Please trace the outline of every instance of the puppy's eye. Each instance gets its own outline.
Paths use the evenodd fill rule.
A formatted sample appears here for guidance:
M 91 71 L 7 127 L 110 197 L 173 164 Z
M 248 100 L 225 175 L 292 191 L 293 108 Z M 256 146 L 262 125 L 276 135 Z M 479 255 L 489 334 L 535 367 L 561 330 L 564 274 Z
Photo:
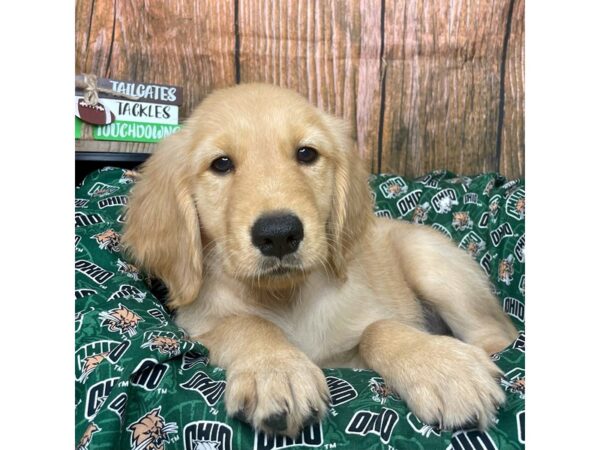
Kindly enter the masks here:
M 226 156 L 221 157 L 217 158 L 212 162 L 210 166 L 211 170 L 217 173 L 227 173 L 233 170 L 234 166 L 233 162 L 230 158 Z
M 297 150 L 296 157 L 298 161 L 303 164 L 310 164 L 314 163 L 317 159 L 319 155 L 315 149 L 311 147 L 302 147 Z

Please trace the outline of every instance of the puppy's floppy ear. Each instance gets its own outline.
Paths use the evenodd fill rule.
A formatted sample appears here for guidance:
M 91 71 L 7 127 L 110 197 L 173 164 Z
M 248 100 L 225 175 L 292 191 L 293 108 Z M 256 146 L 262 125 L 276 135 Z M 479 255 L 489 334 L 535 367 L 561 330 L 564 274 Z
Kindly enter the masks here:
M 190 175 L 186 173 L 186 164 L 189 165 L 187 130 L 183 129 L 163 141 L 141 169 L 140 179 L 133 188 L 129 198 L 123 241 L 127 252 L 146 271 L 160 278 L 166 285 L 169 291 L 169 306 L 176 308 L 191 303 L 198 295 L 202 280 L 202 246 L 200 236 L 199 221 L 191 192 Z
M 325 115 L 324 119 L 334 140 L 336 148 L 336 156 L 335 183 L 332 214 L 329 225 L 330 261 L 338 277 L 342 278 L 346 277 L 346 259 L 351 252 L 353 245 L 357 243 L 363 235 L 368 225 L 373 219 L 373 211 L 372 199 L 368 184 L 368 173 L 358 153 L 355 142 L 352 138 L 349 125 L 345 121 L 333 116 Z

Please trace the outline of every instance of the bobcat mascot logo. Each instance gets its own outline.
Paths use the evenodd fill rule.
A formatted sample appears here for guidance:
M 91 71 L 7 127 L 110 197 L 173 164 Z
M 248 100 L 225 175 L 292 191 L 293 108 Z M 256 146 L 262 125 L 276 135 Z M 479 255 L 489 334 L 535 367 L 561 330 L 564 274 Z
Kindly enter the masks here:
M 431 207 L 428 202 L 427 202 L 422 205 L 417 205 L 414 210 L 412 219 L 413 223 L 422 224 L 424 224 L 428 217 L 428 212 L 430 211 Z
M 118 269 L 118 272 L 123 273 L 129 277 L 137 281 L 141 280 L 141 276 L 137 267 L 133 265 L 118 259 L 117 265 Z
M 138 178 L 139 174 L 139 173 L 133 170 L 124 170 L 122 175 L 118 182 L 121 184 L 130 184 L 134 182 Z
M 463 231 L 467 229 L 471 229 L 473 225 L 473 221 L 471 220 L 468 212 L 462 211 L 453 213 L 452 225 L 456 231 Z
M 94 423 L 90 423 L 79 441 L 77 445 L 76 450 L 88 450 L 89 443 L 90 443 L 94 433 L 102 430 Z
M 129 426 L 127 430 L 131 432 L 131 441 L 132 450 L 164 450 L 164 443 L 170 443 L 170 434 L 177 432 L 177 425 L 175 422 L 165 423 L 164 419 L 160 414 L 161 407 L 157 407 Z
M 486 244 L 484 240 L 478 235 L 474 231 L 470 231 L 459 243 L 459 248 L 466 250 L 473 258 L 477 258 L 482 251 L 486 249 Z
M 379 185 L 379 189 L 383 194 L 386 199 L 396 198 L 407 191 L 408 187 L 407 185 L 401 177 L 395 177 L 387 180 Z
M 132 311 L 120 304 L 119 307 L 111 310 L 100 313 L 99 316 L 103 320 L 101 325 L 107 327 L 110 332 L 118 332 L 121 336 L 126 334 L 130 337 L 134 336 L 137 332 L 137 326 L 139 322 L 144 321 L 141 317 Z
M 107 249 L 112 252 L 120 252 L 121 248 L 120 244 L 121 236 L 117 232 L 112 229 L 109 229 L 93 236 L 96 240 L 99 245 L 99 248 L 103 250 Z
M 81 375 L 78 381 L 85 383 L 90 374 L 94 371 L 99 364 L 108 356 L 108 352 L 105 352 L 97 354 L 88 356 L 83 360 L 82 371 Z
M 508 286 L 512 282 L 514 273 L 514 266 L 513 268 L 514 259 L 512 255 L 510 255 L 505 259 L 501 260 L 498 267 L 498 281 L 504 283 Z
M 466 249 L 469 254 L 473 257 L 477 257 L 481 251 L 485 250 L 485 246 L 486 248 L 485 242 L 480 242 L 470 241 L 467 245 Z
M 403 192 L 402 191 L 401 186 L 400 186 L 396 184 L 393 184 L 389 186 L 388 185 L 387 190 L 388 194 L 393 197 L 398 195 Z
M 179 340 L 172 337 L 160 335 L 154 335 L 150 337 L 150 340 L 143 344 L 141 348 L 149 348 L 152 350 L 157 350 L 163 354 L 167 354 L 171 357 L 179 354 L 180 350 L 180 344 Z
M 385 383 L 382 378 L 378 377 L 374 377 L 370 379 L 369 384 L 370 389 L 373 394 L 372 399 L 377 402 L 381 403 L 383 405 L 387 403 L 388 399 L 398 400 L 397 396 Z
M 501 385 L 507 390 L 512 393 L 519 395 L 522 400 L 525 396 L 525 377 L 518 377 L 511 379 L 501 378 Z

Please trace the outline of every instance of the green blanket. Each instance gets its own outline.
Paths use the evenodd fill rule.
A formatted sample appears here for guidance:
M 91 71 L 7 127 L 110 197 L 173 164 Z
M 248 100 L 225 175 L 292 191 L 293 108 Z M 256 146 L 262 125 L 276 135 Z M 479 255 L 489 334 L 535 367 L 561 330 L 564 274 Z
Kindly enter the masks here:
M 172 321 L 169 313 L 153 293 L 149 280 L 120 253 L 120 233 L 124 219 L 122 208 L 134 179 L 129 171 L 107 167 L 89 175 L 76 190 L 75 235 L 75 299 L 76 441 L 79 449 L 192 450 L 271 450 L 287 448 L 300 449 L 509 449 L 524 448 L 524 350 L 524 183 L 520 180 L 507 182 L 496 174 L 485 174 L 470 178 L 456 176 L 447 172 L 435 172 L 411 182 L 395 175 L 373 176 L 370 181 L 376 205 L 376 214 L 430 225 L 448 235 L 475 258 L 494 284 L 500 302 L 521 333 L 512 346 L 492 357 L 505 374 L 501 383 L 507 393 L 507 402 L 499 412 L 496 426 L 483 433 L 476 430 L 443 431 L 422 423 L 372 370 L 324 369 L 331 395 L 331 405 L 325 421 L 306 428 L 295 440 L 256 433 L 246 424 L 226 416 L 223 395 L 226 383 L 224 370 L 210 364 L 208 352 L 201 344 L 191 341 Z

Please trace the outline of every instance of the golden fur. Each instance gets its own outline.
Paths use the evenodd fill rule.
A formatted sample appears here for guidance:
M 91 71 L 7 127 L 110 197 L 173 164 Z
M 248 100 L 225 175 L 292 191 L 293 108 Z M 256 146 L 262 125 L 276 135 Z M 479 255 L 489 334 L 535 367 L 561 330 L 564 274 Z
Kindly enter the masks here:
M 226 407 L 229 414 L 244 419 L 260 430 L 295 435 L 303 425 L 326 414 L 329 394 L 321 366 L 369 367 L 377 371 L 423 421 L 449 427 L 475 422 L 485 429 L 505 397 L 496 380 L 500 372 L 486 354 L 502 350 L 518 334 L 501 310 L 484 274 L 469 255 L 432 228 L 394 220 L 374 218 L 366 171 L 357 154 L 348 128 L 342 121 L 315 108 L 297 93 L 270 85 L 250 84 L 216 91 L 205 99 L 179 132 L 163 141 L 144 167 L 131 195 L 123 241 L 138 265 L 162 279 L 170 290 L 169 305 L 177 310 L 176 322 L 210 349 L 212 362 L 227 369 Z M 250 240 L 250 227 L 264 212 L 291 211 L 304 223 L 304 238 L 292 258 L 299 268 L 275 276 L 265 269 L 265 258 Z M 456 338 L 428 333 L 425 309 L 436 311 Z M 300 165 L 295 158 L 298 147 L 309 146 L 318 150 L 320 158 L 312 165 Z M 210 171 L 211 162 L 225 154 L 234 161 L 235 169 L 225 175 Z

